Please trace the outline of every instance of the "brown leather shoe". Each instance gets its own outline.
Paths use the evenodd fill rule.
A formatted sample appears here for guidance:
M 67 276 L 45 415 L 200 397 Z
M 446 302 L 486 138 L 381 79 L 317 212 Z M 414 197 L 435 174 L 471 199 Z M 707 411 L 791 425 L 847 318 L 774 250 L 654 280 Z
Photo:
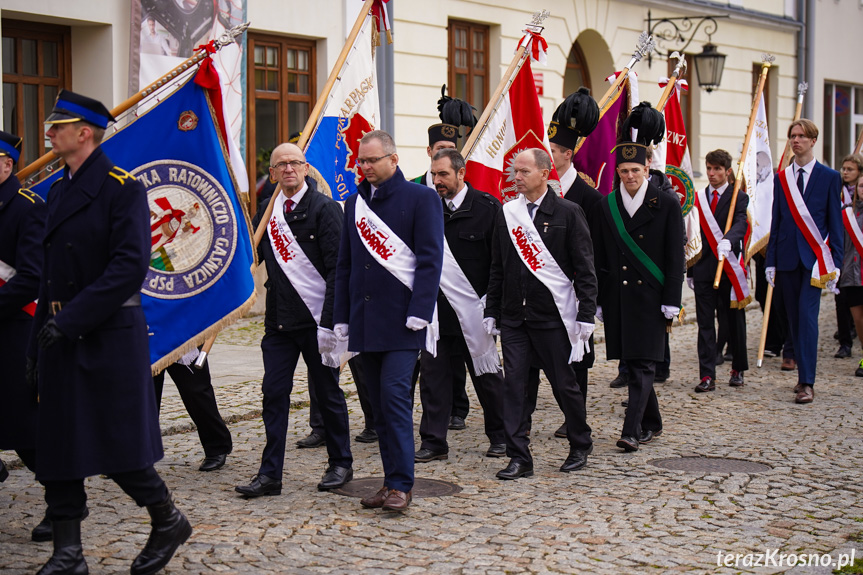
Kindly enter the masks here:
M 796 384 L 793 390 L 793 391 L 795 395 L 800 393 L 803 389 L 804 385 L 801 383 L 797 383 L 799 384 Z
M 360 502 L 363 507 L 368 508 L 381 508 L 386 500 L 390 490 L 385 486 L 383 486 L 373 495 L 363 498 Z
M 802 404 L 812 403 L 814 396 L 814 391 L 812 386 L 803 384 L 801 391 L 797 395 L 795 399 L 795 403 Z
M 382 507 L 384 510 L 397 511 L 402 512 L 406 510 L 411 502 L 412 498 L 412 490 L 406 493 L 393 489 L 391 489 Z
M 784 358 L 781 365 L 781 371 L 792 371 L 797 369 L 797 365 L 795 360 L 791 358 Z

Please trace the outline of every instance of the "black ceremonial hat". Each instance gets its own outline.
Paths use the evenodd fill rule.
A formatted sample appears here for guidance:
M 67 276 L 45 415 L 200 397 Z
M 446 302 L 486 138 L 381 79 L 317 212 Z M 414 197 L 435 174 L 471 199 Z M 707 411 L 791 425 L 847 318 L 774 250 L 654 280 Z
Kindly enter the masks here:
M 572 149 L 577 145 L 578 138 L 588 136 L 596 127 L 599 120 L 599 108 L 597 103 L 590 95 L 590 90 L 582 86 L 577 92 L 570 94 L 556 110 L 548 129 L 549 141 L 565 148 Z
M 17 163 L 19 158 L 23 140 L 21 137 L 4 131 L 0 131 L 0 156 L 7 156 L 12 158 L 13 162 Z
M 619 144 L 615 147 L 617 164 L 631 162 L 646 164 L 647 146 L 655 145 L 662 141 L 665 135 L 665 122 L 663 114 L 652 107 L 650 103 L 645 101 L 633 108 L 629 115 L 624 121 L 622 127 L 622 136 Z
M 446 85 L 442 85 L 441 97 L 438 101 L 439 115 L 442 123 L 433 125 L 428 128 L 429 146 L 433 146 L 436 142 L 445 140 L 456 144 L 459 136 L 459 130 L 461 126 L 471 128 L 476 125 L 477 120 L 473 113 L 473 108 L 466 101 L 456 98 L 452 98 L 445 95 Z
M 108 124 L 116 120 L 102 103 L 95 99 L 80 95 L 68 90 L 61 90 L 57 97 L 51 115 L 45 120 L 46 124 L 70 123 L 80 121 L 86 122 L 103 129 L 107 128 Z

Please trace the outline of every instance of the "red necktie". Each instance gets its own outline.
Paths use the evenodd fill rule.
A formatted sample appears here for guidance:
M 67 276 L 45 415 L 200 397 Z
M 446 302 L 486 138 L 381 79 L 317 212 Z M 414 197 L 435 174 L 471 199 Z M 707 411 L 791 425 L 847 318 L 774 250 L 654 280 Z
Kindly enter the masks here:
M 715 213 L 716 207 L 718 203 L 719 196 L 718 191 L 714 190 L 713 195 L 713 197 L 711 201 L 710 208 L 712 213 Z
M 285 215 L 286 215 L 292 212 L 294 202 L 290 199 L 285 202 L 284 207 L 284 211 Z

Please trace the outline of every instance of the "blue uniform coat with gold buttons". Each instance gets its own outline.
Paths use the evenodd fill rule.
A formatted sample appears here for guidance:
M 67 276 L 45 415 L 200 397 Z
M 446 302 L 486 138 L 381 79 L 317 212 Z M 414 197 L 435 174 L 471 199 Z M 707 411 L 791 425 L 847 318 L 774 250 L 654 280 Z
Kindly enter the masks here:
M 676 196 L 663 192 L 652 183 L 648 184 L 643 203 L 631 218 L 627 212 L 620 197 L 621 191 L 614 195 L 625 227 L 634 241 L 660 269 L 665 275 L 664 285 L 660 288 L 657 282 L 642 272 L 631 252 L 622 250 L 615 239 L 609 206 L 612 196 L 605 196 L 591 215 L 591 234 L 594 245 L 595 263 L 599 288 L 598 304 L 602 307 L 608 359 L 640 359 L 658 361 L 664 361 L 666 320 L 661 311 L 661 305 L 680 307 L 681 302 L 684 262 L 684 233 L 682 213 Z
M 115 167 L 98 147 L 69 180 L 68 170 L 52 188 L 48 197 L 48 213 L 44 241 L 44 267 L 29 354 L 38 358 L 40 407 L 37 449 L 37 478 L 41 480 L 64 480 L 144 469 L 163 457 L 163 452 L 149 359 L 147 325 L 141 305 L 123 305 L 139 292 L 149 266 L 151 239 L 148 204 L 144 187 L 125 171 Z M 66 337 L 43 351 L 36 346 L 35 335 L 50 317 L 50 302 L 62 302 L 62 308 L 53 319 Z
M 37 298 L 42 259 L 42 240 L 46 210 L 44 201 L 33 192 L 22 190 L 19 180 L 11 175 L 0 187 L 0 261 L 16 270 L 14 277 L 0 286 L 0 364 L 3 373 L 0 377 L 0 449 L 32 449 L 36 447 L 36 426 L 37 406 L 35 394 L 26 386 L 25 373 L 26 348 L 33 317 L 22 309 Z

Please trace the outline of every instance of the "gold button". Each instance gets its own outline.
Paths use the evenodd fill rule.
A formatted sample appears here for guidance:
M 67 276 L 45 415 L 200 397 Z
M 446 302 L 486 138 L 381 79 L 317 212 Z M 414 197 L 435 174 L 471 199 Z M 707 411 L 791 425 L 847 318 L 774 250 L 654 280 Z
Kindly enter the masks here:
M 625 271 L 627 271 L 628 267 L 627 269 L 627 266 L 622 266 L 622 270 Z
M 644 236 L 640 234 L 639 237 L 639 239 L 643 239 L 644 237 Z
M 625 279 L 622 283 L 624 284 L 622 285 L 628 285 L 628 283 Z
M 642 281 L 640 280 L 638 280 L 637 283 L 638 285 L 642 285 Z

